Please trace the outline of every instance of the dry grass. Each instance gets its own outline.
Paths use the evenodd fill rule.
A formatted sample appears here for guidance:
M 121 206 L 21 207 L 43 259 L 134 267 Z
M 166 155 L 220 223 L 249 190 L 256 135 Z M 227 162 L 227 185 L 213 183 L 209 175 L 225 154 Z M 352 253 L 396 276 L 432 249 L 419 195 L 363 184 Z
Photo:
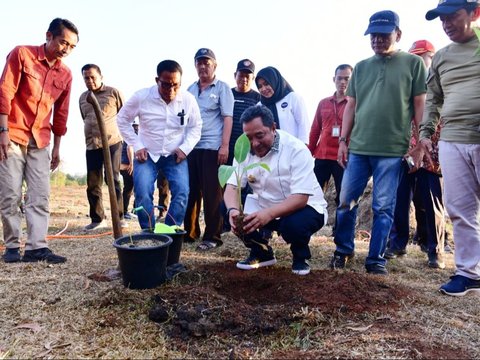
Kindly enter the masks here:
M 148 320 L 148 312 L 154 296 L 166 289 L 179 288 L 184 285 L 179 279 L 157 289 L 143 290 L 130 290 L 123 287 L 120 280 L 101 282 L 90 280 L 87 275 L 117 267 L 117 258 L 111 235 L 92 238 L 53 239 L 49 246 L 56 252 L 69 258 L 66 264 L 51 266 L 44 264 L 6 264 L 0 261 L 0 358 L 251 358 L 346 358 L 480 358 L 480 315 L 479 298 L 474 296 L 455 298 L 440 295 L 437 289 L 454 271 L 453 255 L 447 254 L 447 270 L 433 270 L 426 267 L 426 256 L 411 245 L 408 257 L 392 260 L 388 267 L 391 274 L 385 281 L 391 286 L 403 286 L 411 291 L 411 297 L 403 300 L 401 309 L 391 313 L 366 313 L 355 316 L 342 315 L 332 316 L 324 314 L 321 308 L 291 308 L 297 320 L 275 333 L 248 338 L 229 338 L 219 335 L 213 335 L 207 338 L 191 338 L 180 341 L 168 335 L 168 324 L 158 324 Z M 83 234 L 81 227 L 88 223 L 85 192 L 83 188 L 69 187 L 62 189 L 53 189 L 52 204 L 51 234 L 58 232 L 69 221 L 66 233 L 73 236 Z M 245 250 L 232 236 L 226 235 L 224 247 L 209 253 L 196 253 L 193 245 L 185 244 L 181 261 L 191 270 L 202 264 L 238 259 L 245 255 Z M 325 269 L 334 247 L 329 234 L 330 228 L 324 228 L 311 242 L 313 257 L 311 264 L 314 270 Z M 358 240 L 356 257 L 349 271 L 364 274 L 363 265 L 368 243 Z M 274 243 L 280 266 L 290 267 L 291 256 L 287 245 L 277 239 Z M 189 280 L 191 284 L 201 283 L 195 272 Z M 138 230 L 137 224 L 131 222 L 132 233 Z M 315 272 L 308 276 L 318 276 L 321 272 Z

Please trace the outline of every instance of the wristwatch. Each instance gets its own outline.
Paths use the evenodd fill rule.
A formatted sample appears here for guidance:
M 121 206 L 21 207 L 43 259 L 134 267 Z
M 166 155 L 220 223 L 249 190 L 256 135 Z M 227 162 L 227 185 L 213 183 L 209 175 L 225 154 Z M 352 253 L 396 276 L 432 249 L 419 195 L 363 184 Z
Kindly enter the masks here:
M 7 127 L 0 127 L 0 133 L 7 132 L 9 131 L 9 128 Z
M 346 143 L 347 142 L 347 138 L 342 136 L 340 136 L 338 142 L 340 143 L 341 142 L 345 142 Z

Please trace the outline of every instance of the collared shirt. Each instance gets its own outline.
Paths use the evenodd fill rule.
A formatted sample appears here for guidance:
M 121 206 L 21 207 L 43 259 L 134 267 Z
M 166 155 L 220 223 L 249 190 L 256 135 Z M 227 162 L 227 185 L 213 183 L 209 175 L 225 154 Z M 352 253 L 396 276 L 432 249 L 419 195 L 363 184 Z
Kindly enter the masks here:
M 170 156 L 176 148 L 180 148 L 188 156 L 200 138 L 202 125 L 199 107 L 193 96 L 185 91 L 179 91 L 174 99 L 168 104 L 161 98 L 156 85 L 151 87 L 137 91 L 124 105 L 117 116 L 118 127 L 125 141 L 133 146 L 135 151 L 146 148 L 154 163 L 162 156 Z M 139 131 L 137 136 L 132 126 L 135 117 L 139 117 Z
M 226 83 L 215 78 L 213 82 L 208 87 L 201 91 L 200 90 L 198 81 L 192 84 L 187 90 L 195 96 L 201 111 L 201 115 L 203 122 L 201 138 L 195 147 L 197 149 L 203 149 L 218 150 L 222 143 L 222 138 L 224 121 L 224 117 L 228 116 L 233 117 L 234 98 L 230 88 Z
M 426 69 L 423 61 L 419 56 L 396 50 L 392 55 L 386 56 L 375 55 L 356 64 L 347 89 L 346 95 L 355 98 L 356 104 L 353 128 L 350 135 L 349 152 L 361 155 L 391 157 L 402 157 L 408 150 L 411 132 L 411 120 L 414 116 L 414 97 L 422 95 L 426 92 Z
M 0 113 L 8 115 L 9 136 L 12 141 L 22 145 L 27 145 L 30 139 L 34 138 L 38 147 L 43 148 L 49 145 L 52 131 L 56 136 L 62 136 L 67 132 L 66 124 L 68 116 L 72 77 L 71 72 L 65 64 L 58 60 L 50 67 L 45 56 L 44 45 L 38 46 L 19 46 L 14 48 L 8 56 L 0 82 Z M 53 120 L 50 124 L 53 112 Z
M 247 182 L 252 189 L 254 194 L 258 197 L 258 206 L 262 209 L 266 209 L 282 202 L 288 197 L 293 194 L 303 194 L 309 196 L 307 204 L 312 207 L 319 213 L 324 215 L 326 224 L 328 214 L 327 209 L 327 205 L 321 188 L 314 174 L 314 160 L 305 144 L 298 139 L 286 132 L 281 130 L 276 130 L 276 137 L 273 145 L 271 149 L 265 156 L 261 158 L 252 153 L 248 154 L 246 159 L 242 166 L 248 166 L 249 164 L 261 162 L 265 163 L 269 166 L 270 172 L 262 167 L 256 167 L 246 171 L 241 180 L 241 187 L 246 186 Z M 234 186 L 238 185 L 234 174 L 227 182 Z M 234 159 L 234 165 L 238 167 L 238 163 Z
M 94 91 L 94 94 L 99 103 L 103 115 L 105 128 L 109 146 L 116 144 L 123 140 L 118 129 L 116 117 L 120 109 L 123 105 L 124 101 L 123 95 L 116 89 L 103 84 L 98 90 Z M 79 100 L 80 112 L 84 122 L 84 130 L 87 150 L 95 150 L 103 147 L 99 126 L 93 106 L 87 101 L 88 90 L 81 95 Z
M 308 146 L 315 159 L 337 160 L 337 156 L 339 144 L 338 142 L 341 131 L 343 115 L 344 110 L 347 103 L 347 98 L 345 98 L 341 101 L 337 102 L 335 94 L 320 101 L 313 121 L 310 133 Z M 332 136 L 334 127 L 336 127 L 338 132 L 337 136 Z

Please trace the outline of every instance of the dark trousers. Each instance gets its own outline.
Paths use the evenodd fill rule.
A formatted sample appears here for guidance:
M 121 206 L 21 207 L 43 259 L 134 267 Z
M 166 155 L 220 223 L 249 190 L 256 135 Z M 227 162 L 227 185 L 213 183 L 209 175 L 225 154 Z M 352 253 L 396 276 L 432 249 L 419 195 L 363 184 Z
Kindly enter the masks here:
M 429 255 L 440 254 L 444 252 L 445 232 L 445 209 L 443 204 L 441 180 L 440 176 L 421 168 L 417 173 L 416 191 L 421 198 L 424 209 L 425 218 L 424 219 L 425 237 Z
M 307 205 L 306 207 L 284 217 L 272 221 L 266 225 L 263 229 L 255 231 L 250 234 L 244 236 L 244 240 L 246 247 L 251 249 L 251 255 L 261 257 L 267 252 L 273 253 L 272 249 L 268 244 L 268 238 L 265 237 L 262 230 L 265 229 L 278 232 L 286 242 L 290 244 L 290 248 L 294 259 L 302 260 L 311 258 L 311 253 L 309 247 L 309 242 L 312 235 L 323 227 L 324 223 L 324 215 L 319 213 L 313 208 Z
M 120 174 L 122 175 L 123 181 L 123 189 L 122 196 L 124 211 L 127 214 L 128 210 L 130 199 L 133 193 L 134 182 L 133 181 L 133 175 L 129 174 L 128 170 L 120 170 Z
M 184 224 L 187 238 L 196 239 L 200 237 L 201 232 L 199 220 L 200 210 L 203 202 L 205 229 L 202 240 L 217 241 L 221 240 L 222 218 L 220 211 L 220 205 L 222 201 L 222 191 L 218 179 L 218 150 L 194 149 L 188 156 L 189 178 L 190 190 Z
M 341 189 L 341 184 L 343 176 L 344 169 L 339 165 L 337 161 L 334 160 L 316 159 L 315 160 L 314 172 L 318 182 L 322 188 L 325 194 L 331 176 L 333 176 L 335 185 L 336 193 L 335 202 L 338 208 L 339 202 L 339 197 Z
M 103 149 L 86 150 L 87 176 L 87 196 L 90 208 L 89 212 L 92 222 L 100 222 L 105 218 L 105 214 L 102 199 L 102 187 L 104 179 L 104 162 Z M 114 180 L 114 184 L 118 207 L 120 218 L 123 219 L 123 208 L 122 191 L 120 181 L 120 167 L 122 147 L 121 141 L 120 142 L 109 147 L 112 164 L 112 168 Z M 105 175 L 105 182 L 107 180 Z
M 410 223 L 409 218 L 410 210 L 410 206 L 414 192 L 416 181 L 416 173 L 408 174 L 408 166 L 405 161 L 402 161 L 401 175 L 397 191 L 397 198 L 394 215 L 394 219 L 389 237 L 389 248 L 396 251 L 405 249 L 408 243 L 409 237 L 409 229 Z M 419 209 L 423 208 L 416 200 Z M 419 215 L 421 215 L 421 210 L 419 210 Z
M 403 168 L 403 174 L 397 192 L 397 199 L 394 218 L 394 223 L 390 235 L 390 249 L 396 251 L 405 249 L 408 243 L 409 237 L 409 220 L 410 204 L 413 199 L 415 210 L 415 215 L 417 223 L 417 235 L 419 244 L 425 244 L 430 254 L 442 253 L 444 244 L 445 230 L 444 208 L 442 198 L 442 192 L 440 176 L 424 169 L 423 168 L 412 174 L 408 174 L 408 166 L 405 164 Z
M 157 178 L 158 200 L 158 206 L 163 208 L 165 212 L 166 211 L 168 207 L 167 200 L 169 192 L 169 186 L 168 181 L 165 175 L 162 170 L 159 170 L 158 173 Z

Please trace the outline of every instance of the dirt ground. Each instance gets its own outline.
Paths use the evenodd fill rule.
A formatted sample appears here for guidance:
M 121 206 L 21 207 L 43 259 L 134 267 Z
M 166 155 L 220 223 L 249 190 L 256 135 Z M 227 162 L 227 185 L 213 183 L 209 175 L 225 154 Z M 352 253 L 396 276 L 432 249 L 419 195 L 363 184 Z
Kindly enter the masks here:
M 326 267 L 334 247 L 328 225 L 312 238 L 312 273 L 304 277 L 291 274 L 291 255 L 287 244 L 275 237 L 272 242 L 278 262 L 277 266 L 251 271 L 242 271 L 235 268 L 236 261 L 246 255 L 245 248 L 230 234 L 224 234 L 224 246 L 207 253 L 195 252 L 195 244 L 185 244 L 180 259 L 188 270 L 155 289 L 133 290 L 123 287 L 121 279 L 108 276 L 118 266 L 111 233 L 100 231 L 92 235 L 83 232 L 82 227 L 88 223 L 85 193 L 82 187 L 53 189 L 50 235 L 65 231 L 59 236 L 53 236 L 49 244 L 53 250 L 68 257 L 68 262 L 61 265 L 0 263 L 0 358 L 221 358 L 238 359 L 265 358 L 276 359 L 359 358 L 471 359 L 480 357 L 480 316 L 479 297 L 452 298 L 440 295 L 436 289 L 453 273 L 453 255 L 447 255 L 447 269 L 442 271 L 426 268 L 426 255 L 410 244 L 408 257 L 389 261 L 390 276 L 384 277 L 364 274 L 363 261 L 369 244 L 360 234 L 356 242 L 356 257 L 348 270 L 330 271 Z M 130 233 L 138 232 L 138 224 L 130 222 Z

